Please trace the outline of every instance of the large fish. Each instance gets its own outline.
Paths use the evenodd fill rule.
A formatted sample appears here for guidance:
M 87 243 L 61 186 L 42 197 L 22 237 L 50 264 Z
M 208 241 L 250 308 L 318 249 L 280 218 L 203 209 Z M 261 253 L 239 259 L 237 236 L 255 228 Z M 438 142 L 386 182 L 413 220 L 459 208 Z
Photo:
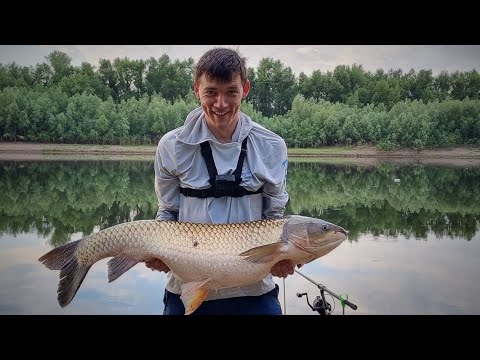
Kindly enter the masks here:
M 273 265 L 282 259 L 290 259 L 297 265 L 306 263 L 325 255 L 334 249 L 346 239 L 346 232 L 342 227 L 320 219 L 295 215 L 280 218 L 228 224 L 205 224 L 171 221 L 141 220 L 124 223 L 109 227 L 81 239 L 56 247 L 42 256 L 38 260 L 51 270 L 60 270 L 58 289 L 58 302 L 63 308 L 71 302 L 78 290 L 91 266 L 99 260 L 109 257 L 113 257 L 108 263 L 108 281 L 112 282 L 139 262 L 159 258 L 168 266 L 174 275 L 185 283 L 182 287 L 181 299 L 185 307 L 185 314 L 191 314 L 199 307 L 211 289 L 242 286 L 260 281 L 269 274 Z

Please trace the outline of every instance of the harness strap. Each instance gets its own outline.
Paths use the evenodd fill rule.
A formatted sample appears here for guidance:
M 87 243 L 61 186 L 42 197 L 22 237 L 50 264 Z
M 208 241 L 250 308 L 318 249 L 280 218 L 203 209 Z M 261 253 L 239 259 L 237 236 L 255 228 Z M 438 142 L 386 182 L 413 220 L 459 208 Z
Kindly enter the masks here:
M 205 189 L 198 189 L 184 188 L 180 187 L 180 192 L 185 196 L 190 196 L 202 198 L 211 197 L 216 197 L 216 198 L 225 196 L 236 197 L 241 197 L 245 195 L 249 195 L 261 193 L 264 187 L 261 187 L 257 190 L 253 192 L 247 190 L 239 185 L 242 181 L 241 172 L 246 154 L 247 136 L 242 143 L 239 157 L 236 168 L 232 175 L 234 175 L 235 181 L 222 182 L 221 186 L 217 187 L 218 172 L 214 162 L 211 148 L 208 141 L 201 143 L 201 153 L 205 161 L 209 176 L 209 182 L 212 187 Z
M 207 141 L 200 143 L 201 147 L 201 153 L 205 161 L 209 175 L 210 179 L 209 180 L 210 183 L 213 187 L 215 179 L 218 174 L 217 169 L 214 162 L 212 154 L 212 151 L 208 141 Z
M 253 192 L 249 191 L 239 185 L 237 188 L 225 189 L 220 190 L 213 187 L 208 188 L 199 190 L 199 189 L 184 188 L 180 187 L 180 192 L 185 196 L 189 196 L 201 198 L 213 197 L 218 198 L 225 196 L 236 197 L 241 197 L 245 195 L 251 195 L 261 193 L 264 187 L 261 187 L 257 190 Z
M 241 172 L 243 165 L 244 159 L 246 155 L 246 148 L 248 136 L 243 140 L 240 153 L 236 168 L 234 172 L 233 173 L 235 176 L 236 181 L 240 184 L 242 180 L 241 177 Z

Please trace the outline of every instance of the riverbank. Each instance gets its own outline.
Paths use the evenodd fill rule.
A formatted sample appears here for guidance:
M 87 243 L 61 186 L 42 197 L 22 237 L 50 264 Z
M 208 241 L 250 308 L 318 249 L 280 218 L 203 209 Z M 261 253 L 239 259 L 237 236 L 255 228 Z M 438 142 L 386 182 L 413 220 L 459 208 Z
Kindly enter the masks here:
M 289 157 L 293 160 L 315 161 L 336 158 L 342 159 L 347 162 L 359 162 L 368 163 L 380 160 L 391 160 L 397 162 L 427 162 L 431 163 L 442 162 L 457 163 L 458 165 L 476 163 L 480 163 L 480 147 L 459 147 L 444 149 L 428 149 L 419 151 L 406 149 L 391 151 L 382 151 L 370 146 L 352 147 L 327 147 L 315 149 L 289 149 Z M 31 143 L 21 142 L 0 142 L 0 160 L 36 160 L 71 159 L 121 160 L 126 159 L 137 160 L 153 160 L 155 153 L 156 145 L 123 146 L 119 145 L 64 144 Z
M 81 144 L 50 144 L 46 143 L 8 142 L 0 142 L 0 160 L 29 161 L 56 160 L 152 160 L 153 162 L 156 147 L 143 145 L 137 146 L 103 145 Z
M 315 149 L 289 149 L 289 158 L 297 162 L 325 162 L 339 164 L 350 164 L 374 166 L 384 162 L 404 164 L 417 164 L 443 166 L 468 167 L 480 167 L 480 147 L 469 147 L 465 146 L 452 148 L 416 150 L 412 149 L 403 149 L 391 151 L 382 151 L 370 146 L 351 146 L 349 147 L 327 147 Z

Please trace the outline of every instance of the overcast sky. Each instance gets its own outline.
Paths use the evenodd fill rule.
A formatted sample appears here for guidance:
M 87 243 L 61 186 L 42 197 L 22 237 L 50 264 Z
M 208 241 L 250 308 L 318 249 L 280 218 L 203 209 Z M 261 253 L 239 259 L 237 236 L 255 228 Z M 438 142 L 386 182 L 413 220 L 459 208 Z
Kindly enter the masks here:
M 401 69 L 404 73 L 413 68 L 417 72 L 423 69 L 431 69 L 436 76 L 443 69 L 450 73 L 456 71 L 470 71 L 474 69 L 480 72 L 480 45 L 223 45 L 227 47 L 239 48 L 241 53 L 247 58 L 248 66 L 256 68 L 261 58 L 269 57 L 282 62 L 285 67 L 290 67 L 297 77 L 301 71 L 309 75 L 315 70 L 327 71 L 332 70 L 338 65 L 351 65 L 355 63 L 362 66 L 365 70 L 373 72 L 382 67 L 386 72 L 390 69 Z M 218 45 L 53 45 L 0 45 L 0 63 L 5 64 L 14 62 L 20 65 L 29 66 L 44 62 L 47 55 L 54 50 L 59 50 L 68 54 L 72 59 L 72 64 L 78 67 L 84 60 L 97 67 L 99 59 L 127 58 L 132 59 L 147 59 L 151 57 L 158 58 L 167 53 L 172 61 L 176 59 L 183 60 L 192 57 L 195 61 L 207 50 Z

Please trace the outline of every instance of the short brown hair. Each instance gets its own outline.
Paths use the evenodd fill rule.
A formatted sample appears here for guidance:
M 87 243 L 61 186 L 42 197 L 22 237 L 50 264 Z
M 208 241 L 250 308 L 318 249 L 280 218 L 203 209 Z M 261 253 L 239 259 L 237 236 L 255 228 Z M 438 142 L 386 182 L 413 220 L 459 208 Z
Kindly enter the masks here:
M 195 66 L 195 81 L 198 82 L 200 77 L 205 74 L 207 78 L 214 79 L 223 82 L 228 82 L 233 80 L 236 76 L 240 75 L 241 79 L 242 85 L 246 84 L 248 73 L 247 75 L 246 59 L 240 55 L 238 51 L 227 48 L 215 48 L 204 53 Z

